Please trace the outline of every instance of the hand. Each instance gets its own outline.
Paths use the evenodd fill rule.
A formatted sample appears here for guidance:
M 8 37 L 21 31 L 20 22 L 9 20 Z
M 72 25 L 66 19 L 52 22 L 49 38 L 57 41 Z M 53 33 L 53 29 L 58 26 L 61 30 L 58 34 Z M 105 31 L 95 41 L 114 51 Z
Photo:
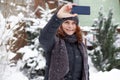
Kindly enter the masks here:
M 72 9 L 72 6 L 76 4 L 74 4 L 70 3 L 65 5 L 58 11 L 57 16 L 58 18 L 62 18 L 73 17 L 77 16 L 77 14 L 72 14 L 70 13 Z

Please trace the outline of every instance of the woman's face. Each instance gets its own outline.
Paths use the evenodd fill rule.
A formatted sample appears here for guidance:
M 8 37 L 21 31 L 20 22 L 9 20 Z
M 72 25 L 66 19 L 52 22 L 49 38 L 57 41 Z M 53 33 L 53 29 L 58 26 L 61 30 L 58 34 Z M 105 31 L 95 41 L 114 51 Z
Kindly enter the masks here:
M 75 33 L 76 29 L 76 22 L 72 20 L 65 20 L 62 24 L 62 28 L 64 32 L 68 35 L 73 35 Z

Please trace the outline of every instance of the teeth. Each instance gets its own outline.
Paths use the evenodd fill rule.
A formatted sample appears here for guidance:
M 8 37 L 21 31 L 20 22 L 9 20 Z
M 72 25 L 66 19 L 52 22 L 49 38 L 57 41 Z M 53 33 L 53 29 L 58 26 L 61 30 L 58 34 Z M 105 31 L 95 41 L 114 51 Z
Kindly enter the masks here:
M 66 29 L 69 31 L 73 31 L 74 30 L 70 30 Z

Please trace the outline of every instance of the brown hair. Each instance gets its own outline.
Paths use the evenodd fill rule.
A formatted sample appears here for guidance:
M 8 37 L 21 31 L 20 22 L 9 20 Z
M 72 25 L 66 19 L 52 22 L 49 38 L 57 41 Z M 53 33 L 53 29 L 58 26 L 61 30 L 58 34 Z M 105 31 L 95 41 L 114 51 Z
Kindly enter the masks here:
M 82 32 L 79 26 L 77 24 L 75 34 L 77 38 L 78 43 L 82 42 L 83 40 L 82 36 Z M 60 26 L 57 31 L 57 36 L 63 39 L 66 35 L 67 34 L 63 31 L 62 26 Z

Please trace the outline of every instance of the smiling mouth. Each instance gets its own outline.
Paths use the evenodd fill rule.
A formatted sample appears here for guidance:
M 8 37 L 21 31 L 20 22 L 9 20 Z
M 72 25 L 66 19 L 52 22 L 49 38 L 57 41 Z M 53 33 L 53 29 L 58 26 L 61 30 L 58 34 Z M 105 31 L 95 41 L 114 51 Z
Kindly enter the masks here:
M 65 29 L 68 31 L 75 31 L 73 30 Z

